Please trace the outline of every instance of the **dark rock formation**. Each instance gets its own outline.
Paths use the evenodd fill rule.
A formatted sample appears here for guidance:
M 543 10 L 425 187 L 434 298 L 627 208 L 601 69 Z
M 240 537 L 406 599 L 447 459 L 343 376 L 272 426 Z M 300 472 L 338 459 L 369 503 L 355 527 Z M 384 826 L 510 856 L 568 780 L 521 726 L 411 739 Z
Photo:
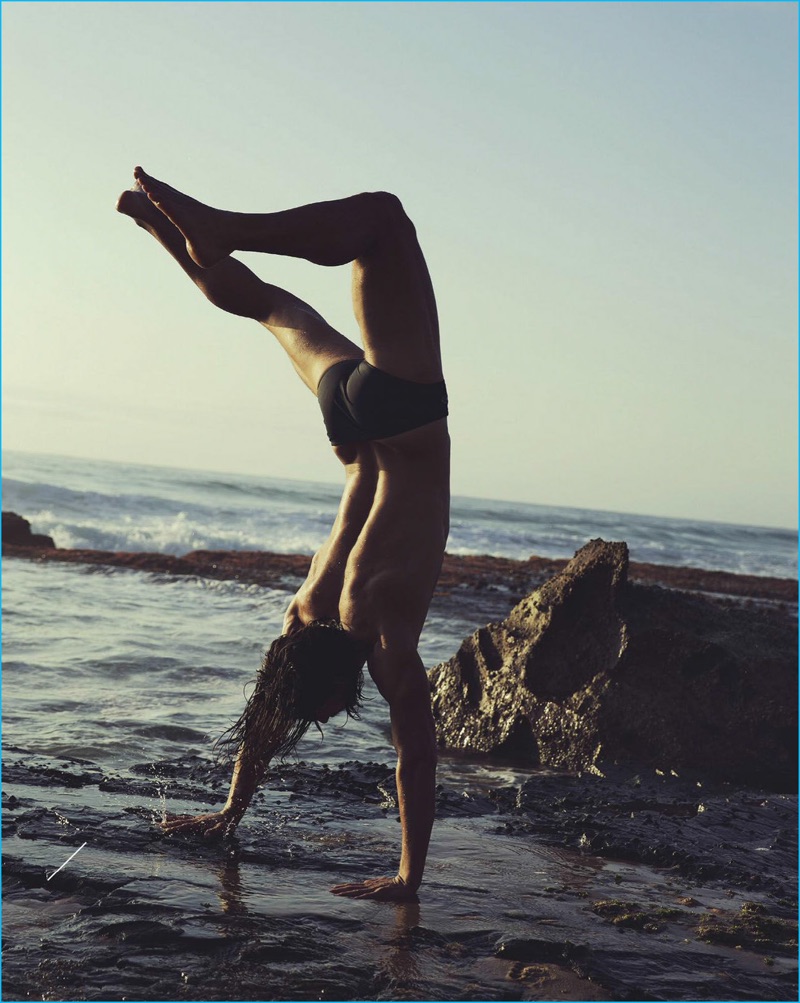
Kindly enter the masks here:
M 439 742 L 442 747 L 523 756 L 533 763 L 580 771 L 598 769 L 608 762 L 630 762 L 668 770 L 692 769 L 707 777 L 784 790 L 796 788 L 797 631 L 786 617 L 775 616 L 773 611 L 726 607 L 705 597 L 629 583 L 627 544 L 595 540 L 580 550 L 564 569 L 520 602 L 504 621 L 487 625 L 465 640 L 455 657 L 430 671 Z
M 55 544 L 51 537 L 40 534 L 32 534 L 30 523 L 24 518 L 13 512 L 2 512 L 2 543 L 31 548 L 55 548 Z

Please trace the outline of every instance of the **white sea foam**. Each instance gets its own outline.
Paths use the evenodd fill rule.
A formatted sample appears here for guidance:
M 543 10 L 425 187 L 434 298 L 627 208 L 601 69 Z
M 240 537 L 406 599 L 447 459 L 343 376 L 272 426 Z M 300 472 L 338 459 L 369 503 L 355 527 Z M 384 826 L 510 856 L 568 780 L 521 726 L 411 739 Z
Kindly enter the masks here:
M 29 518 L 35 531 L 51 535 L 58 546 L 119 551 L 152 551 L 178 555 L 197 549 L 267 550 L 286 553 L 313 553 L 325 539 L 336 512 L 340 487 L 332 485 L 45 457 L 8 452 L 5 458 L 4 507 Z M 569 557 L 591 538 L 627 541 L 633 560 L 761 575 L 797 577 L 796 535 L 789 531 L 454 497 L 448 550 L 455 554 L 487 554 L 516 558 L 531 556 Z

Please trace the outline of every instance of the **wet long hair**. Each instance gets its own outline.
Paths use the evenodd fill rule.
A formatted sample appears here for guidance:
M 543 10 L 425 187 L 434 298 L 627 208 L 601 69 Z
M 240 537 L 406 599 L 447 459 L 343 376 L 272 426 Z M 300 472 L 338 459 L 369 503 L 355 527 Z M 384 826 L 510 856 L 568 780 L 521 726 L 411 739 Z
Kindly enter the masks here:
M 363 667 L 370 645 L 359 642 L 346 632 L 338 620 L 317 620 L 297 631 L 279 636 L 264 655 L 254 688 L 238 721 L 221 736 L 216 745 L 217 751 L 233 757 L 244 745 L 249 756 L 265 769 L 271 759 L 288 757 L 315 719 L 315 713 L 334 694 L 341 695 L 348 717 L 358 717 L 363 681 Z

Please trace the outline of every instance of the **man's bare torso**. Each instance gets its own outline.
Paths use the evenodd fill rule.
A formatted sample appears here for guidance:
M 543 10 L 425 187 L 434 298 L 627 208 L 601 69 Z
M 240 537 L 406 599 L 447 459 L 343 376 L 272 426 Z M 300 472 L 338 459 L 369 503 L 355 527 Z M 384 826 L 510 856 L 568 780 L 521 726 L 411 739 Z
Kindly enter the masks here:
M 287 613 L 285 629 L 334 616 L 355 636 L 371 643 L 416 648 L 440 570 L 449 528 L 449 488 L 450 442 L 445 418 L 417 429 L 389 438 L 334 448 L 346 471 L 346 483 L 337 518 L 329 538 L 315 556 L 308 576 Z
M 332 367 L 363 359 L 361 390 L 384 373 L 375 413 L 329 421 L 328 397 L 321 398 L 331 443 L 355 443 L 334 448 L 345 469 L 345 488 L 331 533 L 312 561 L 309 574 L 286 612 L 282 651 L 320 630 L 302 631 L 316 620 L 338 619 L 352 638 L 343 638 L 352 659 L 368 646 L 367 668 L 389 706 L 402 836 L 398 874 L 338 885 L 331 891 L 348 897 L 403 901 L 414 897 L 422 879 L 434 816 L 436 738 L 426 671 L 416 647 L 441 566 L 448 531 L 449 447 L 436 304 L 428 270 L 412 224 L 398 198 L 388 192 L 363 192 L 347 198 L 268 213 L 231 213 L 202 204 L 136 167 L 134 190 L 122 194 L 117 206 L 159 241 L 212 304 L 227 312 L 256 320 L 276 337 L 306 385 L 315 394 Z M 231 254 L 239 249 L 295 257 L 328 267 L 353 262 L 353 305 L 364 349 L 329 326 L 318 312 L 288 291 L 263 281 Z M 221 810 L 203 815 L 169 817 L 163 828 L 169 833 L 195 833 L 207 838 L 227 835 L 238 825 L 264 773 L 277 736 L 263 724 L 247 728 L 238 753 L 227 802 Z M 310 710 L 314 720 L 323 721 L 348 708 L 348 695 L 335 679 Z M 288 661 L 270 706 L 279 709 L 282 701 L 292 701 L 292 711 L 307 713 L 294 699 L 302 668 Z M 268 651 L 260 679 L 265 687 Z M 433 393 L 418 388 L 425 384 L 437 386 Z M 256 688 L 251 701 L 268 693 Z
M 404 643 L 415 648 L 424 624 L 432 594 L 439 576 L 449 528 L 449 484 L 450 444 L 446 420 L 442 419 L 411 432 L 361 445 L 359 450 L 370 450 L 378 471 L 372 505 L 367 519 L 346 563 L 339 607 L 339 616 L 344 626 L 358 636 L 386 643 Z

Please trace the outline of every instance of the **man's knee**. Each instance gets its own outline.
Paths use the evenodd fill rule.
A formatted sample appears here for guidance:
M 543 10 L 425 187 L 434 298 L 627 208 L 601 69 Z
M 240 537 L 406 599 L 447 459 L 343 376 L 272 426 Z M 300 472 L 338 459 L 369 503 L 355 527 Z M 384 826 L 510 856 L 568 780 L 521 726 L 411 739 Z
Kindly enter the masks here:
M 381 233 L 414 232 L 414 226 L 404 209 L 401 201 L 396 195 L 383 191 L 364 193 L 362 197 L 368 199 Z

